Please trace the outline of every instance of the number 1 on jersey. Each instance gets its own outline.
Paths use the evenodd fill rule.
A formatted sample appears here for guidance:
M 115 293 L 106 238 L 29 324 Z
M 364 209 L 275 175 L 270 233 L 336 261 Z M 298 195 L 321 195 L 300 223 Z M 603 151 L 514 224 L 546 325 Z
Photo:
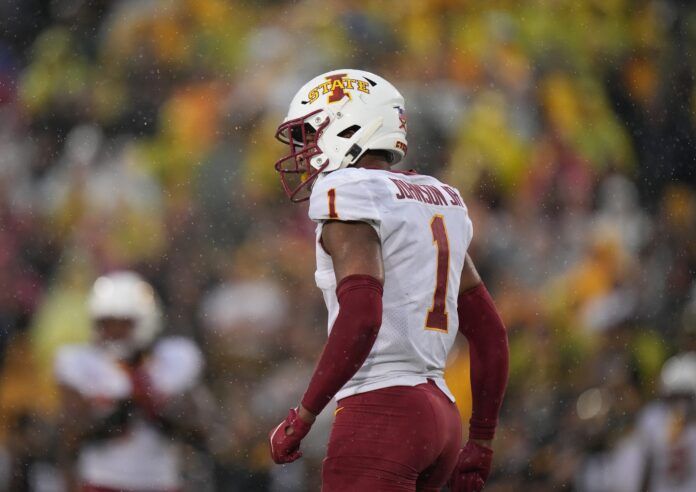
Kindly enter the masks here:
M 448 238 L 443 216 L 438 214 L 432 217 L 430 226 L 437 252 L 436 282 L 432 307 L 429 309 L 426 320 L 426 329 L 448 332 L 448 315 L 446 311 L 446 299 L 448 283 L 449 261 L 449 247 Z

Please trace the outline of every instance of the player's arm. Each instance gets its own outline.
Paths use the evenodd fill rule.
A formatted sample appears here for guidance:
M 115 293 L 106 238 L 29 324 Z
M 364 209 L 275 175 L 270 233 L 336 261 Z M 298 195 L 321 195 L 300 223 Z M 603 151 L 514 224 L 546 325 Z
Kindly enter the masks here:
M 168 398 L 166 402 L 157 407 L 151 418 L 163 432 L 180 439 L 196 449 L 205 450 L 209 448 L 210 441 L 216 438 L 215 434 L 219 420 L 215 407 L 212 396 L 206 387 L 201 384 L 190 390 Z
M 364 222 L 329 221 L 324 224 L 321 238 L 324 249 L 331 255 L 337 283 L 336 293 L 339 303 L 339 311 L 325 346 L 298 411 L 291 410 L 288 418 L 272 431 L 270 436 L 272 458 L 278 463 L 290 462 L 300 457 L 299 444 L 308 431 L 315 418 L 336 394 L 355 374 L 365 361 L 376 340 L 381 323 L 382 313 L 382 289 L 384 274 L 380 239 L 372 226 Z
M 492 458 L 491 444 L 495 431 L 508 377 L 509 358 L 507 332 L 491 297 L 481 279 L 470 257 L 467 255 L 461 276 L 458 305 L 459 331 L 468 339 L 470 356 L 470 372 L 472 392 L 472 416 L 470 420 L 469 440 L 462 451 L 450 483 L 452 492 L 480 490 L 489 475 Z
M 322 242 L 325 249 L 331 256 L 336 277 L 339 312 L 300 407 L 300 416 L 312 422 L 314 415 L 318 415 L 334 396 L 355 374 L 365 361 L 376 339 L 381 324 L 382 310 L 382 289 L 384 274 L 380 240 L 375 231 L 369 224 L 362 222 L 350 222 L 330 221 L 323 226 Z
M 493 438 L 507 382 L 509 360 L 507 332 L 492 299 L 480 277 L 469 255 L 467 255 L 462 273 L 458 298 L 459 331 L 467 338 L 469 345 L 471 370 L 472 402 L 472 416 L 470 421 L 469 438 L 489 446 Z
M 70 387 L 62 386 L 60 390 L 61 394 L 62 417 L 61 422 L 61 431 L 65 436 L 67 445 L 74 449 L 78 448 L 83 441 L 106 439 L 122 435 L 126 430 L 134 409 L 133 402 L 129 399 L 118 400 L 112 404 L 108 410 L 95 410 L 94 406 L 78 392 Z
M 95 412 L 90 403 L 77 391 L 65 385 L 60 385 L 60 393 L 61 411 L 58 428 L 60 435 L 58 453 L 58 462 L 68 485 L 68 490 L 77 490 L 77 484 L 74 475 L 74 466 L 80 448 L 85 441 L 119 436 L 124 432 L 133 407 L 127 402 L 118 402 L 110 412 L 100 413 Z
M 80 421 L 86 412 L 84 403 L 78 393 L 65 386 L 60 386 L 60 392 L 61 410 L 58 428 L 60 438 L 58 441 L 58 465 L 63 474 L 66 485 L 66 489 L 70 492 L 77 490 L 78 485 L 74 472 L 74 466 L 84 432 L 83 425 Z

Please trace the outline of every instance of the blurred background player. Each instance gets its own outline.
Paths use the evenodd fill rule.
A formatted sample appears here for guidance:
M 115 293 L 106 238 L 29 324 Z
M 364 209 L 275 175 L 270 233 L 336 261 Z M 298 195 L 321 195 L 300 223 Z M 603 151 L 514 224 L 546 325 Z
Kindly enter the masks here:
M 293 97 L 287 117 L 275 135 L 290 147 L 290 153 L 275 164 L 290 200 L 299 201 L 309 198 L 309 216 L 316 224 L 317 286 L 322 290 L 329 314 L 329 337 L 300 405 L 270 433 L 271 456 L 276 463 L 290 463 L 302 456 L 299 446 L 314 421 L 335 395 L 338 405 L 322 471 L 323 491 L 438 491 L 449 480 L 453 492 L 481 491 L 490 472 L 493 438 L 507 378 L 508 366 L 507 332 L 467 252 L 473 228 L 459 191 L 434 178 L 412 172 L 393 172 L 390 167 L 404 158 L 407 148 L 404 98 L 387 80 L 366 71 L 348 69 L 328 72 L 309 80 Z M 467 445 L 460 451 L 462 437 L 460 416 L 444 377 L 445 364 L 459 329 L 470 343 L 473 408 Z
M 696 352 L 683 352 L 668 359 L 662 368 L 658 383 L 659 397 L 641 408 L 629 432 L 623 432 L 610 446 L 586 460 L 576 478 L 575 487 L 582 492 L 684 492 L 696 490 Z
M 652 492 L 684 492 L 696 490 L 696 352 L 688 352 L 674 355 L 664 364 L 660 377 L 660 390 L 662 398 L 647 405 L 639 417 L 636 430 L 637 443 L 640 451 L 640 465 L 635 474 L 630 470 L 619 470 L 622 476 L 642 477 L 643 481 L 634 490 L 638 491 L 645 487 Z
M 684 352 L 674 356 L 665 363 L 662 369 L 659 382 L 660 398 L 646 405 L 638 417 L 634 433 L 625 445 L 616 450 L 614 473 L 627 478 L 619 490 L 629 492 L 648 490 L 652 492 L 684 492 L 696 490 L 696 352 Z
M 202 357 L 197 347 L 187 339 L 181 337 L 157 338 L 162 328 L 160 310 L 153 288 L 136 273 L 121 270 L 101 277 L 94 284 L 89 300 L 89 312 L 93 322 L 94 338 L 91 344 L 63 346 L 57 354 L 55 372 L 61 390 L 60 461 L 70 491 L 77 490 L 85 492 L 136 491 L 168 492 L 180 490 L 181 484 L 178 440 L 200 447 L 204 446 L 211 415 L 205 411 L 201 385 Z

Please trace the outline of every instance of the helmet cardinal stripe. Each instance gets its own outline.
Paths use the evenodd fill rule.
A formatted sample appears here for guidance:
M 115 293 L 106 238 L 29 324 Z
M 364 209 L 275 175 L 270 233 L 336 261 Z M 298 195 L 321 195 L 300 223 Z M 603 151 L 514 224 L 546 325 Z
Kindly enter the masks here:
M 330 88 L 331 92 L 328 97 L 328 102 L 331 103 L 341 101 L 346 95 L 350 98 L 350 93 L 344 92 L 344 83 L 343 78 L 347 74 L 334 74 L 327 77 L 327 78 L 331 83 Z

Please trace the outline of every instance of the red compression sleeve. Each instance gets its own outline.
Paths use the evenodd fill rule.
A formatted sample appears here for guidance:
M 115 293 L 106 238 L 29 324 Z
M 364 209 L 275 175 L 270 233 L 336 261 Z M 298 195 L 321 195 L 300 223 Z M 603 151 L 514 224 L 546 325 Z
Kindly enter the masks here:
M 382 286 L 374 277 L 367 275 L 351 275 L 341 280 L 336 289 L 339 305 L 339 311 L 321 356 L 302 401 L 302 406 L 317 416 L 334 396 L 355 374 L 365 361 L 377 337 L 381 325 L 382 313 Z
M 458 296 L 459 331 L 465 335 L 469 343 L 472 393 L 472 416 L 470 420 L 469 438 L 488 440 L 493 438 L 507 382 L 509 361 L 508 341 L 506 329 L 484 284 L 482 283 Z

